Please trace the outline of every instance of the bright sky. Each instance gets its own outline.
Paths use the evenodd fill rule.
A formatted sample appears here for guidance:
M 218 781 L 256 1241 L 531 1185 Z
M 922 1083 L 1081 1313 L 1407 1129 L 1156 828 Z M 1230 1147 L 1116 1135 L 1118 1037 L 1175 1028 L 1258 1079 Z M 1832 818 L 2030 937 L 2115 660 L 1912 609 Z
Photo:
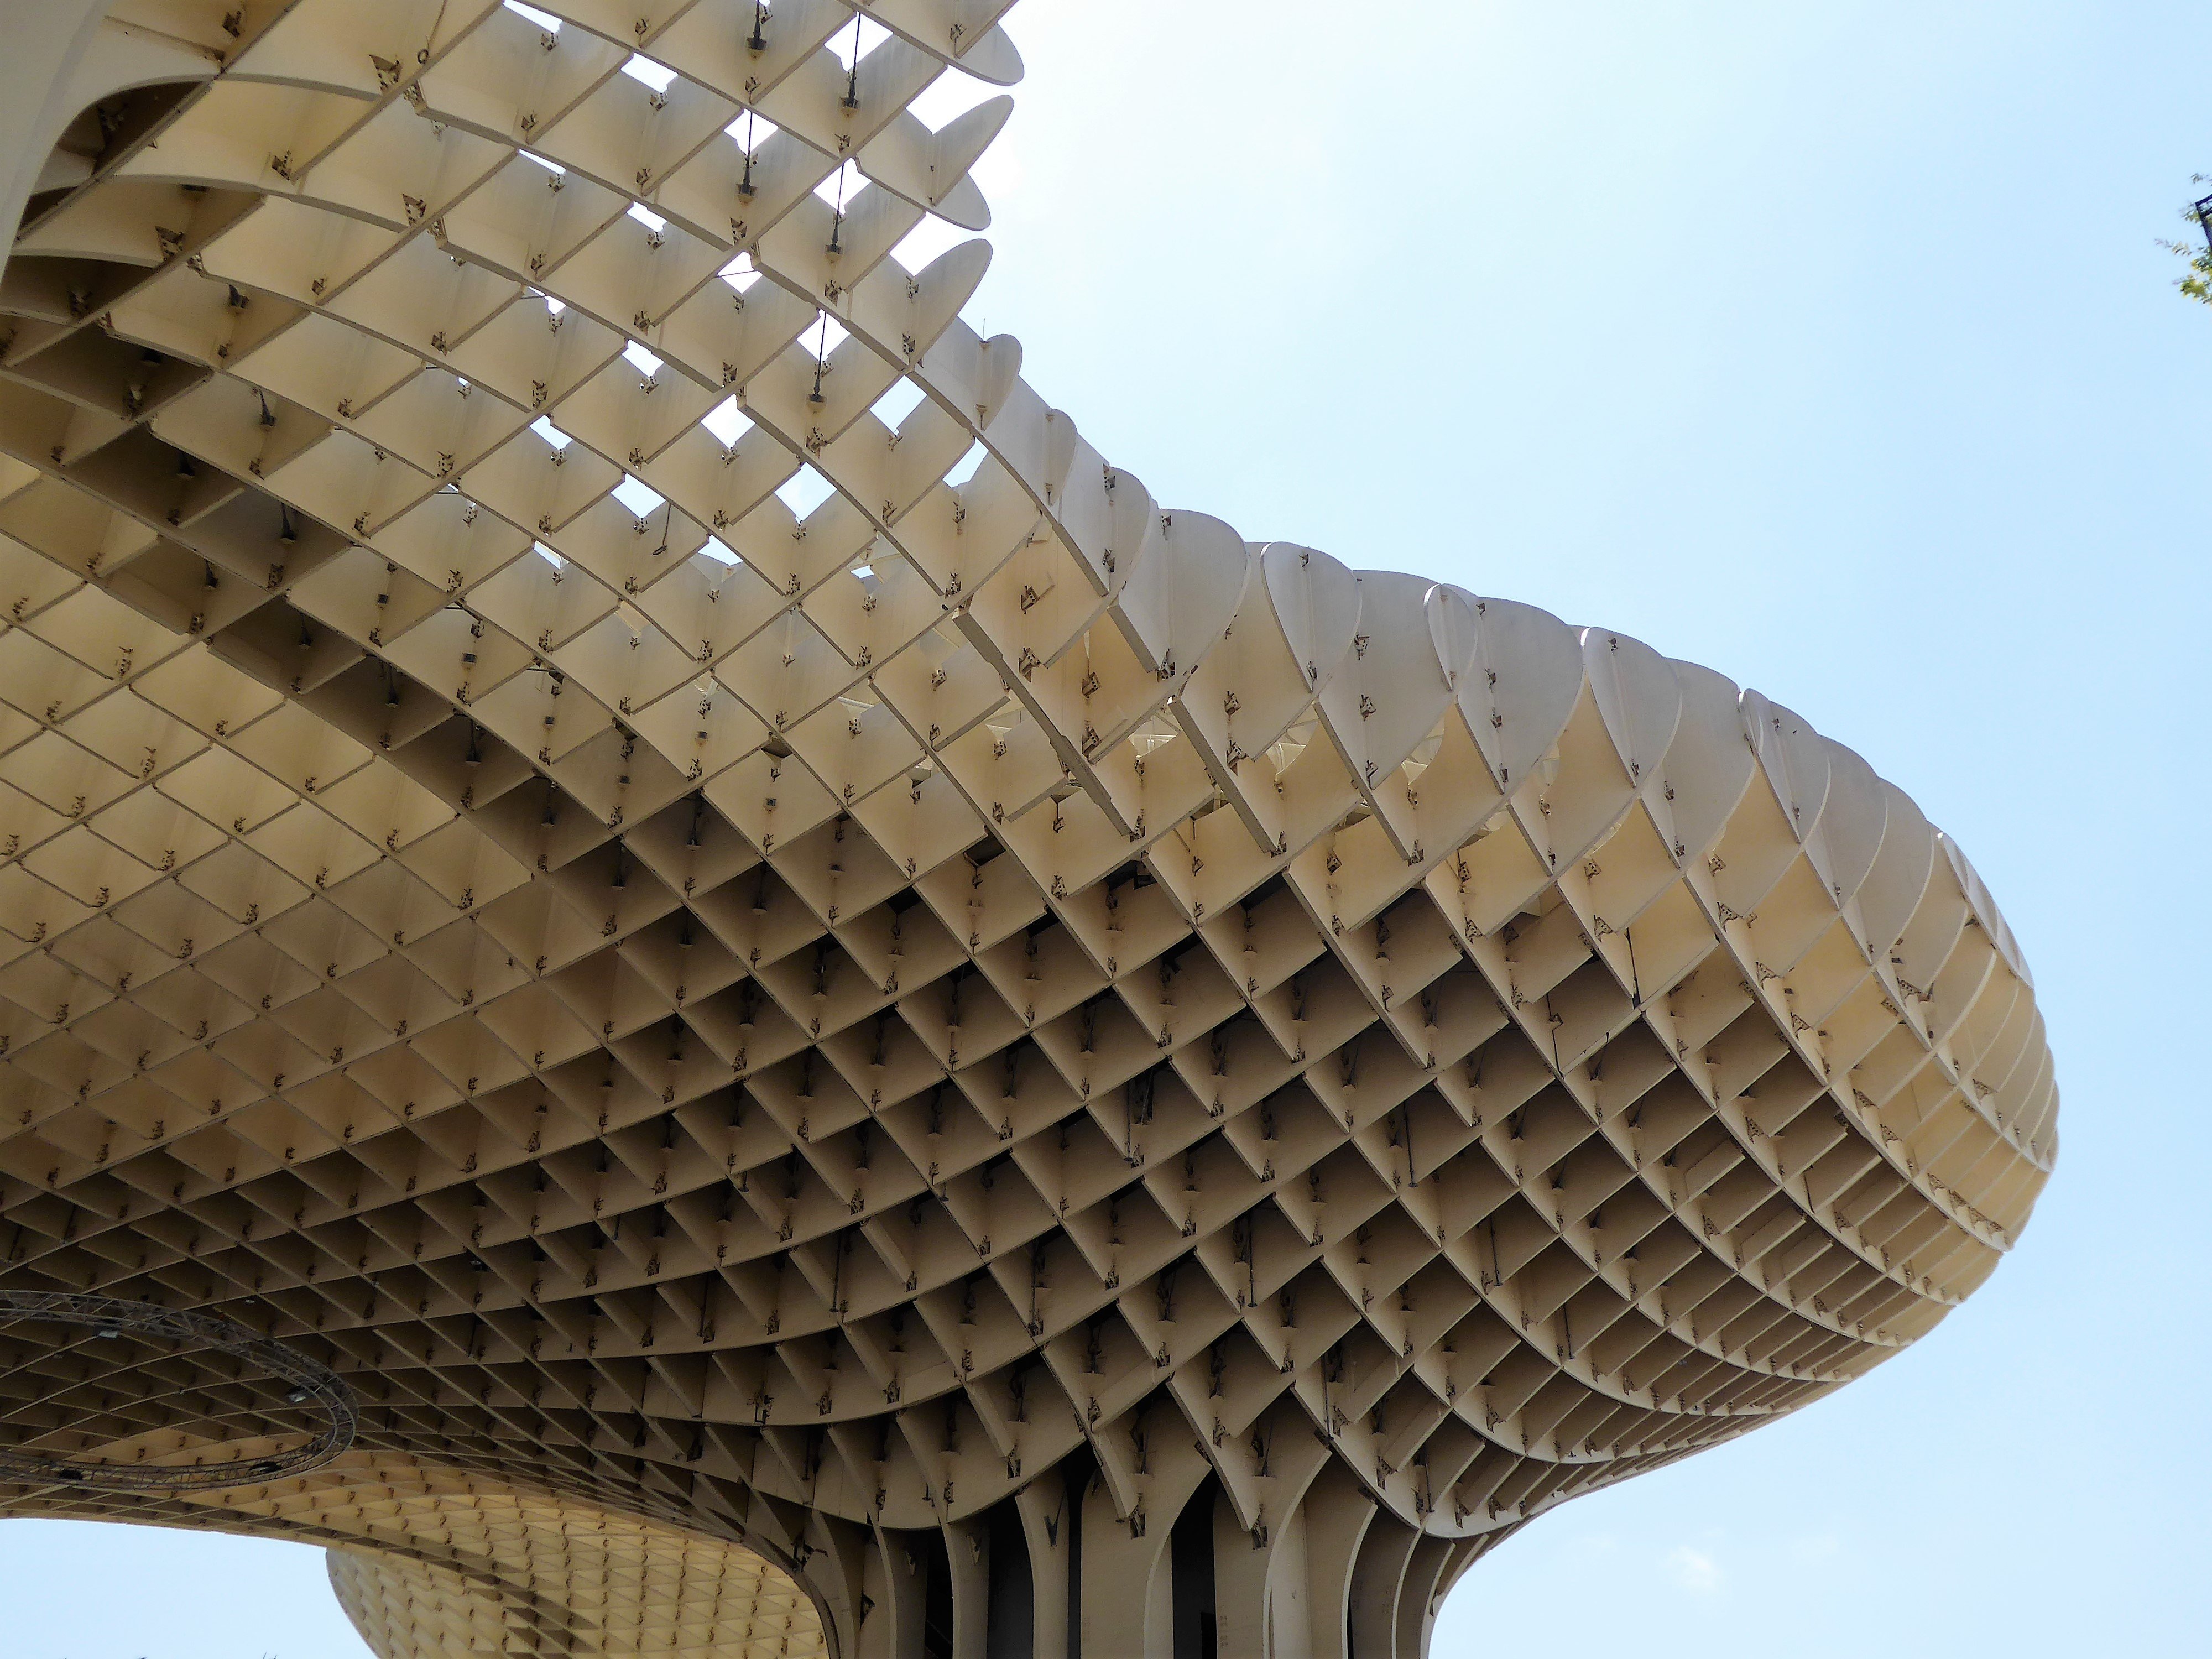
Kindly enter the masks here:
M 1968 848 L 2030 956 L 2065 1093 L 2060 1170 L 2021 1247 L 1973 1303 L 1915 1351 L 1799 1417 L 1543 1518 L 1476 1569 L 1446 1607 L 1434 1659 L 1513 1650 L 1705 1659 L 1735 1643 L 1801 1659 L 2202 1651 L 2212 1466 L 2199 1433 L 2212 1342 L 2200 1237 L 2212 1136 L 2204 1079 L 2207 545 L 2212 519 L 2212 313 L 2172 292 L 2180 265 L 2153 246 L 2212 158 L 2212 11 L 2199 0 L 1024 0 L 1012 22 L 1031 69 L 1014 122 L 982 170 L 1000 252 L 970 319 L 1023 337 L 1029 379 L 1161 500 L 1368 566 L 1413 570 L 1626 630 L 1765 691 L 1864 755 Z M 0 1530 L 0 1626 L 12 1659 L 359 1659 L 308 1549 L 17 1522 Z

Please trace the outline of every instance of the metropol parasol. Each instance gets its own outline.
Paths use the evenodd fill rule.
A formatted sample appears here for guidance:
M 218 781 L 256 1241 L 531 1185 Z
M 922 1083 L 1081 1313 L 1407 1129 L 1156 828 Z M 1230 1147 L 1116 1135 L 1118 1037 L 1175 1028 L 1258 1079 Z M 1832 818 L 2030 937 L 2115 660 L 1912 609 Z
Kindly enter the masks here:
M 2056 1156 L 2056 1085 L 2027 966 L 1971 864 L 1893 784 L 1783 707 L 1626 636 L 1413 575 L 1364 570 L 1156 501 L 1021 377 L 1021 347 L 962 319 L 988 258 L 973 165 L 1006 120 L 1020 67 L 996 1 L 59 0 L 19 21 L 0 77 L 14 236 L 0 293 L 0 1514 L 132 1519 L 325 1542 L 339 1598 L 379 1655 L 1421 1656 L 1445 1591 L 1499 1540 L 1565 1500 L 1729 1439 L 1835 1389 L 1923 1335 L 1984 1280 L 2018 1237 Z

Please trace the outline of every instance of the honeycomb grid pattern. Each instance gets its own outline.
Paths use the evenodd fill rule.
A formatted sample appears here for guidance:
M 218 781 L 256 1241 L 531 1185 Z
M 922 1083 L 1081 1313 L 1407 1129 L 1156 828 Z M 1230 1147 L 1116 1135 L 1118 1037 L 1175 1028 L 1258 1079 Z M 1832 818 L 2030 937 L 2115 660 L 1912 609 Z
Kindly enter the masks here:
M 1001 0 L 504 5 L 484 0 L 121 0 L 103 26 L 118 88 L 64 134 L 0 284 L 0 1266 L 8 1283 L 216 1310 L 328 1362 L 362 1396 L 361 1446 L 337 1467 L 220 1510 L 220 1523 L 301 1529 L 361 1482 L 415 1483 L 379 1525 L 331 1528 L 340 1595 L 380 1652 L 658 1650 L 576 1584 L 573 1534 L 602 1524 L 668 1577 L 659 1646 L 724 1644 L 760 1609 L 762 1652 L 975 1650 L 998 1555 L 1026 1550 L 1040 1654 L 1073 1600 L 1099 1651 L 1170 1651 L 1169 1534 L 1204 1498 L 1224 1653 L 1274 1651 L 1282 1620 L 1411 1656 L 1452 1578 L 1528 1516 L 1793 1410 L 1919 1337 L 1982 1281 L 2016 1237 L 2056 1156 L 2056 1085 L 2026 965 L 1970 864 L 1894 787 L 1787 710 L 1624 636 L 1162 509 L 1019 377 L 1020 347 L 960 319 L 988 258 L 980 240 L 900 261 L 989 217 L 968 172 L 1007 115 L 993 95 L 934 129 L 908 107 L 946 76 L 994 87 L 1018 77 Z M 153 1387 L 91 1396 L 95 1352 L 0 1366 L 0 1404 L 51 1431 L 63 1374 L 78 1443 L 143 1448 L 182 1409 Z M 462 1559 L 405 1540 L 465 1522 L 507 1534 Z M 118 1512 L 67 1493 L 0 1491 L 15 1512 Z M 1079 1568 L 1055 1518 L 1084 1514 Z

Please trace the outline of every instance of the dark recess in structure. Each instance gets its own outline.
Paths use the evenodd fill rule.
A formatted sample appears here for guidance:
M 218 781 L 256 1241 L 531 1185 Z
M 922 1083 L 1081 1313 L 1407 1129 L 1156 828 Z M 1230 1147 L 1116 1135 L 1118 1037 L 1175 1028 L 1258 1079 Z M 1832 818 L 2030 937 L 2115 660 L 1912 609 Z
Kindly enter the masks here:
M 1218 1480 L 1210 1474 L 1183 1507 L 1170 1537 L 1173 1634 L 1173 1659 L 1217 1659 L 1218 1634 L 1214 1575 L 1214 1513 L 1218 1491 Z
M 1066 1652 L 1071 1656 L 1081 1654 L 1083 1560 L 1082 1513 L 1088 1492 L 1097 1476 L 1095 1459 L 1087 1447 L 1079 1447 L 1060 1464 L 1065 1487 L 1063 1521 L 1068 1551 Z
M 940 1530 L 915 1533 L 921 1555 L 926 1583 L 923 1603 L 922 1659 L 953 1659 L 953 1603 L 950 1563 L 944 1534 Z
M 988 1537 L 988 1572 L 986 1659 L 1030 1659 L 1034 1652 L 1035 1618 L 1035 1584 L 1026 1538 L 1016 1503 L 1011 1498 L 1001 1501 L 990 1513 Z

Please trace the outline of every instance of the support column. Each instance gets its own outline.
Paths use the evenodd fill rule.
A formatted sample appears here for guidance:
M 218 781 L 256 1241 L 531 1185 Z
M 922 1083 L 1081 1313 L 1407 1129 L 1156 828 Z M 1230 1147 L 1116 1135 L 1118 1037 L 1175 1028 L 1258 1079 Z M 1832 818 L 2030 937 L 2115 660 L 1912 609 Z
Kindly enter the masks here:
M 1423 1534 L 1377 1510 L 1365 1532 L 1353 1571 L 1349 1607 L 1349 1659 L 1400 1659 L 1397 1638 L 1401 1593 L 1408 1565 Z
M 1303 1582 L 1306 1562 L 1304 1517 L 1297 1509 L 1267 1533 L 1264 1543 L 1240 1523 L 1232 1505 L 1217 1502 L 1212 1516 L 1217 1659 L 1310 1659 L 1310 1643 L 1306 1624 L 1310 1595 Z
M 1117 1515 L 1103 1480 L 1094 1480 L 1084 1498 L 1080 1637 L 1082 1655 L 1168 1659 L 1172 1653 L 1171 1592 L 1165 1560 L 1170 1530 L 1170 1524 L 1153 1525 L 1152 1515 L 1140 1507 L 1127 1520 Z
M 1304 1528 L 1310 1596 L 1308 1628 L 1312 1659 L 1346 1659 L 1354 1571 L 1364 1538 L 1377 1513 L 1372 1503 L 1347 1469 L 1333 1459 L 1315 1479 L 1298 1509 Z
M 857 1645 L 858 1659 L 919 1659 L 922 1653 L 927 1584 L 919 1555 L 908 1537 L 880 1528 L 875 1534 L 876 1547 L 869 1553 Z
M 944 1528 L 952 1613 L 951 1659 L 988 1659 L 991 1545 L 988 1516 L 981 1516 Z
M 1398 1597 L 1395 1642 L 1397 1659 L 1424 1659 L 1437 1600 L 1439 1578 L 1449 1565 L 1456 1545 L 1451 1540 L 1423 1534 L 1416 1544 L 1407 1567 Z
M 1033 1640 L 1030 1659 L 1073 1659 L 1067 1642 L 1074 1501 L 1058 1470 L 1025 1487 L 1013 1498 L 1031 1568 L 1033 1608 Z

